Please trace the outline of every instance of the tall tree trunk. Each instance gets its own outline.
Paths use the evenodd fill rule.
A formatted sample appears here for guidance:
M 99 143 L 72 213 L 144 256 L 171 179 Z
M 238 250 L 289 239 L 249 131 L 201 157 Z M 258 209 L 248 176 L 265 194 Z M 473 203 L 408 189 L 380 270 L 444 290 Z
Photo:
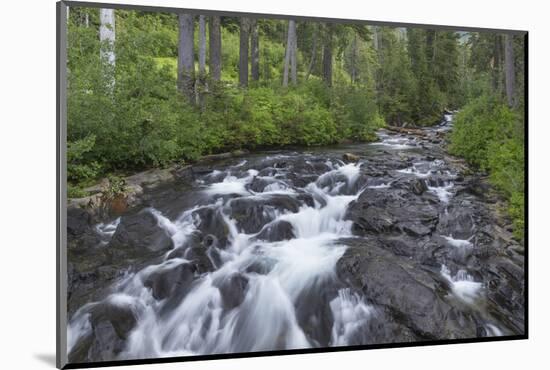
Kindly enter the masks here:
M 202 109 L 203 105 L 204 95 L 207 89 L 206 76 L 206 19 L 204 15 L 199 15 L 199 57 L 198 55 L 199 62 L 199 77 L 195 83 L 195 98 L 197 102 Z
M 194 54 L 194 16 L 190 14 L 179 14 L 179 31 L 178 54 L 178 88 L 180 92 L 187 96 L 190 102 L 194 103 L 195 99 L 194 88 L 195 77 Z
M 248 87 L 249 51 L 249 44 L 250 18 L 242 17 L 240 21 L 240 31 L 239 66 L 239 85 L 242 87 Z
M 357 36 L 355 33 L 352 41 L 352 45 L 351 66 L 351 76 L 350 76 L 352 86 L 355 82 L 357 77 L 356 65 L 357 53 Z
M 329 23 L 330 24 L 326 24 L 326 28 L 325 32 L 323 52 L 323 80 L 328 86 L 332 86 L 332 64 L 333 34 L 333 25 Z
M 284 63 L 283 68 L 283 86 L 286 87 L 288 86 L 289 74 L 289 70 L 291 55 L 291 38 L 290 25 L 290 21 L 289 21 L 287 29 L 287 39 L 286 46 Z
M 378 28 L 377 26 L 373 26 L 373 34 L 374 32 L 373 41 L 373 46 L 376 51 L 378 51 L 379 47 L 379 33 Z
M 201 15 L 199 17 L 199 78 L 202 80 L 206 74 L 206 23 L 205 16 Z
M 505 34 L 505 72 L 506 90 L 507 100 L 510 107 L 515 107 L 515 100 L 514 96 L 515 88 L 515 71 L 514 58 L 513 39 L 513 35 L 509 34 Z
M 88 28 L 89 26 L 89 14 L 87 10 L 85 13 L 85 27 Z
M 296 20 L 289 20 L 288 24 L 287 33 L 287 39 L 285 57 L 283 75 L 283 86 L 288 86 L 289 75 L 290 73 L 290 78 L 293 84 L 296 84 L 297 80 L 296 72 L 297 64 L 297 53 L 296 48 L 297 44 L 296 31 Z
M 501 86 L 501 79 L 502 51 L 502 41 L 501 36 L 497 34 L 494 39 L 493 56 L 493 74 L 492 78 L 493 86 L 494 91 L 500 94 L 502 93 Z
M 315 63 L 317 51 L 317 41 L 319 29 L 319 26 L 317 22 L 315 25 L 315 30 L 313 36 L 312 45 L 312 49 L 310 61 L 307 72 L 305 78 L 306 82 L 313 70 Z
M 115 50 L 115 40 L 116 36 L 115 29 L 115 14 L 113 9 L 102 9 L 100 11 L 100 58 L 102 62 L 106 63 L 105 74 L 107 86 L 112 93 L 115 85 L 115 65 L 116 61 Z
M 116 59 L 114 49 L 114 44 L 116 35 L 115 32 L 115 14 L 113 9 L 100 9 L 100 40 L 101 46 L 100 55 L 102 59 L 114 67 Z
M 437 35 L 438 35 L 437 31 L 434 30 L 433 33 L 433 44 L 432 48 L 433 48 L 431 61 L 434 63 L 436 58 L 437 52 Z
M 290 69 L 291 81 L 295 86 L 297 82 L 297 43 L 296 24 L 296 20 L 289 20 L 289 39 L 291 40 L 290 47 Z
M 219 81 L 221 78 L 221 24 L 219 16 L 214 16 L 210 18 L 209 27 L 209 70 L 211 78 L 215 81 Z
M 260 59 L 259 50 L 259 42 L 258 25 L 258 21 L 253 18 L 251 28 L 251 76 L 253 81 L 259 81 L 260 75 L 260 68 L 259 63 Z

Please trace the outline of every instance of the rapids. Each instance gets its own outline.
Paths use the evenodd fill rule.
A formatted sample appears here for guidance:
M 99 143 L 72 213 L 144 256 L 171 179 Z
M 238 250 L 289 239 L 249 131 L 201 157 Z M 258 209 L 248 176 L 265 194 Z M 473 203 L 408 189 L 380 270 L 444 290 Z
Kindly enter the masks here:
M 482 198 L 468 190 L 471 185 L 446 159 L 439 145 L 440 135 L 453 123 L 450 115 L 440 128 L 428 130 L 431 140 L 381 130 L 379 143 L 309 151 L 271 153 L 196 168 L 193 183 L 150 191 L 143 207 L 111 219 L 83 226 L 81 231 L 70 232 L 68 353 L 70 362 L 81 362 L 275 350 L 379 343 L 521 334 L 523 279 L 521 255 L 506 256 L 507 250 L 491 225 L 492 220 Z M 362 158 L 353 164 L 341 161 L 342 153 L 350 148 Z M 489 257 L 481 255 L 489 247 Z

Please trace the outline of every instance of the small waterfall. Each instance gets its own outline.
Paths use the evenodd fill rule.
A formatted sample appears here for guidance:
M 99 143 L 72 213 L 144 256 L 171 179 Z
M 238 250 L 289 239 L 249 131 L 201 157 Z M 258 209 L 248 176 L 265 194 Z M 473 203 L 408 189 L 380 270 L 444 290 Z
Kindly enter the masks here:
M 482 287 L 482 283 L 475 282 L 473 277 L 464 270 L 463 269 L 459 270 L 455 276 L 452 276 L 450 271 L 446 265 L 442 265 L 441 269 L 441 273 L 444 278 L 451 283 L 452 292 L 456 297 L 464 302 L 470 304 L 474 304 L 475 300 L 479 298 L 481 291 Z

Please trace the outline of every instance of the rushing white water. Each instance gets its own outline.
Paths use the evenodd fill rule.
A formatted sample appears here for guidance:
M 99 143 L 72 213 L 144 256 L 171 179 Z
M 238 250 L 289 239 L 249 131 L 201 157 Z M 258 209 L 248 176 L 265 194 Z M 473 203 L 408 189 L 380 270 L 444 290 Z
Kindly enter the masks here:
M 452 246 L 456 248 L 466 248 L 471 247 L 474 245 L 469 241 L 471 240 L 456 239 L 451 236 L 443 236 L 444 239 Z
M 482 283 L 473 281 L 475 279 L 464 270 L 459 270 L 455 276 L 451 276 L 450 270 L 443 264 L 441 268 L 441 273 L 444 278 L 448 280 L 451 284 L 452 293 L 459 299 L 468 304 L 472 304 L 479 298 L 481 291 L 482 287 Z
M 405 174 L 413 175 L 420 178 L 427 178 L 433 173 L 429 170 L 425 171 L 426 172 L 419 170 L 415 164 L 411 167 L 399 170 L 397 170 L 397 172 Z
M 503 336 L 504 334 L 501 329 L 496 326 L 497 325 L 492 324 L 488 323 L 490 324 L 486 324 L 485 327 L 487 331 L 489 336 Z
M 449 190 L 453 188 L 454 184 L 451 182 L 447 184 L 440 187 L 436 187 L 428 186 L 428 191 L 434 194 L 439 198 L 441 202 L 446 203 L 448 203 L 452 195 L 451 191 Z
M 109 223 L 105 224 L 106 223 L 99 223 L 96 227 L 96 231 L 101 235 L 107 236 L 110 237 L 114 234 L 120 222 L 120 216 L 113 221 Z
M 352 188 L 360 173 L 360 164 L 331 165 L 331 170 L 300 190 L 316 199 L 313 206 L 303 204 L 296 213 L 272 211 L 270 225 L 283 221 L 291 224 L 295 239 L 271 242 L 256 239 L 256 234 L 244 234 L 225 209 L 232 200 L 223 201 L 218 195 L 237 194 L 245 198 L 260 199 L 278 194 L 296 195 L 297 191 L 278 181 L 266 186 L 261 193 L 252 192 L 247 188 L 259 171 L 249 170 L 243 178 L 227 172 L 222 181 L 208 185 L 203 192 L 213 197 L 212 204 L 187 210 L 173 221 L 155 209 L 149 209 L 163 229 L 173 238 L 174 249 L 185 248 L 187 240 L 198 228 L 202 221 L 195 211 L 206 206 L 221 213 L 228 231 L 229 246 L 221 252 L 222 265 L 216 270 L 196 278 L 189 291 L 180 302 L 170 297 L 156 300 L 145 284 L 149 276 L 181 267 L 190 262 L 182 258 L 167 259 L 160 264 L 147 267 L 120 282 L 115 293 L 105 300 L 111 303 L 130 307 L 137 317 L 137 326 L 131 331 L 125 348 L 118 358 L 160 357 L 181 355 L 303 348 L 311 347 L 314 343 L 299 323 L 295 307 L 305 296 L 337 282 L 335 265 L 347 248 L 337 242 L 340 237 L 351 236 L 351 222 L 343 219 L 349 203 L 357 198 L 360 191 L 353 195 L 338 195 L 335 189 Z M 345 345 L 350 337 L 369 318 L 370 309 L 361 297 L 347 290 L 342 290 L 329 302 L 334 318 L 332 345 Z M 89 313 L 95 304 L 83 306 L 73 317 L 68 328 L 69 339 L 68 346 L 69 352 L 81 336 L 91 330 Z M 246 279 L 247 287 L 242 303 L 235 307 L 225 305 L 220 287 L 235 277 Z M 260 266 L 267 270 L 267 274 L 257 274 L 251 266 Z
M 331 344 L 337 346 L 345 346 L 350 344 L 348 340 L 362 330 L 373 313 L 373 308 L 366 304 L 360 296 L 355 293 L 351 293 L 349 288 L 339 290 L 338 297 L 331 301 L 330 305 L 334 320 L 334 324 L 332 330 Z
M 416 144 L 415 139 L 406 137 L 401 135 L 395 135 L 391 136 L 386 133 L 382 132 L 378 134 L 380 141 L 370 144 L 376 146 L 381 146 L 388 149 L 397 150 L 403 150 L 415 148 Z

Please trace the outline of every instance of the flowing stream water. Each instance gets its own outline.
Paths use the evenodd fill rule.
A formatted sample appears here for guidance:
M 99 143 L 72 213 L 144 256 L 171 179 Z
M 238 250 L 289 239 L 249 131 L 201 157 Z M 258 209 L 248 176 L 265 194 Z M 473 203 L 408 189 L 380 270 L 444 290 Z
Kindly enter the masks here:
M 367 154 L 349 163 L 342 161 L 341 153 L 349 148 L 299 153 L 294 152 L 254 156 L 198 171 L 190 187 L 154 198 L 138 212 L 91 225 L 96 237 L 93 248 L 113 254 L 118 242 L 137 231 L 138 239 L 159 246 L 151 256 L 138 263 L 133 259 L 120 269 L 100 295 L 85 299 L 71 313 L 67 350 L 72 362 L 277 350 L 374 343 L 385 341 L 400 342 L 451 337 L 488 336 L 517 334 L 517 329 L 496 306 L 506 304 L 484 294 L 493 276 L 474 265 L 481 263 L 475 252 L 479 236 L 476 222 L 453 229 L 453 219 L 445 224 L 445 218 L 459 206 L 453 204 L 458 174 L 441 159 L 423 159 L 427 150 L 421 138 L 381 131 L 379 142 L 361 146 L 361 152 Z M 376 247 L 384 258 L 395 258 L 401 269 L 409 268 L 410 261 L 419 261 L 417 266 L 430 266 L 428 284 L 420 278 L 437 305 L 444 305 L 445 317 L 427 317 L 443 322 L 440 335 L 431 333 L 419 323 L 401 320 L 389 303 L 370 292 L 370 279 L 363 288 L 340 274 L 342 260 L 353 260 L 351 244 L 377 240 L 384 228 L 371 235 L 357 232 L 356 221 L 349 213 L 367 197 L 382 198 L 413 180 L 426 185 L 421 194 L 422 207 L 431 207 L 436 214 L 436 226 L 427 226 L 426 216 L 419 216 L 420 224 L 407 225 L 411 218 L 405 214 L 404 222 L 395 221 L 386 233 L 406 241 L 413 252 L 387 255 L 385 249 Z M 147 239 L 146 230 L 138 222 L 136 231 L 131 217 L 149 217 L 159 238 Z M 433 266 L 418 257 L 434 239 L 439 244 Z M 384 153 L 388 161 L 372 162 L 376 153 Z M 430 131 L 434 135 L 450 127 L 451 115 L 446 125 Z M 404 210 L 415 206 L 403 199 L 400 203 Z M 415 310 L 417 302 L 413 302 L 404 312 Z M 402 155 L 410 152 L 413 157 L 403 160 Z M 391 167 L 398 157 L 400 166 Z

